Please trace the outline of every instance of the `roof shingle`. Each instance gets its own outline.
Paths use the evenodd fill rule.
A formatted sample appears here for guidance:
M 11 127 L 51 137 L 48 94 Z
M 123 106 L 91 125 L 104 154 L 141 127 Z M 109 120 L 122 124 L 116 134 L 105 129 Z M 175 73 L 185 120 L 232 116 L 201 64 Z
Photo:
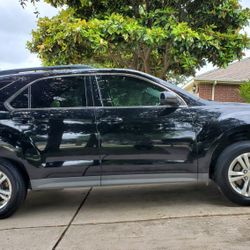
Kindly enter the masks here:
M 221 68 L 210 71 L 198 76 L 193 79 L 196 81 L 211 81 L 232 82 L 242 82 L 250 80 L 250 57 L 238 61 L 231 64 L 226 68 Z

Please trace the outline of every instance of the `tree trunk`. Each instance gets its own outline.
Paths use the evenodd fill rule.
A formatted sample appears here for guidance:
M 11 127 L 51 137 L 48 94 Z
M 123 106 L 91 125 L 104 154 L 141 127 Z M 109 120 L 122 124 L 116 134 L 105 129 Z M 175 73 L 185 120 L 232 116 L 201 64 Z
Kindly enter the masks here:
M 163 54 L 163 67 L 159 75 L 160 78 L 164 80 L 166 80 L 167 76 L 166 75 L 170 65 L 169 52 L 168 54 L 169 49 L 169 45 L 167 44 L 165 48 L 165 52 Z
M 142 56 L 143 64 L 144 68 L 144 72 L 147 73 L 151 73 L 150 62 L 150 60 L 151 48 L 145 47 L 143 47 Z

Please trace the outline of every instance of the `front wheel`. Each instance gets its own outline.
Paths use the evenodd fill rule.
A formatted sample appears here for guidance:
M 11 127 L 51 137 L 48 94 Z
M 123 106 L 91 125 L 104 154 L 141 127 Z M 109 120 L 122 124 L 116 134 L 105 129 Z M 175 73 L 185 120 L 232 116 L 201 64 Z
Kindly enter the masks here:
M 242 142 L 239 142 L 231 145 L 225 149 L 219 157 L 216 164 L 215 175 L 215 180 L 221 189 L 224 195 L 231 201 L 240 205 L 250 205 L 250 141 L 246 141 Z
M 12 215 L 19 207 L 25 199 L 27 191 L 27 189 L 24 181 L 21 175 L 17 169 L 13 165 L 8 162 L 4 161 L 0 161 L 0 219 L 6 218 Z

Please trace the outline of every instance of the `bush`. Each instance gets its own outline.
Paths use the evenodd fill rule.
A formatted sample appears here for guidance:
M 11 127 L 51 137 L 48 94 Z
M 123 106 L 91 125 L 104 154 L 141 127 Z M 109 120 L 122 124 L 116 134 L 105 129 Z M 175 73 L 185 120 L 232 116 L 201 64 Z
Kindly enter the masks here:
M 240 86 L 240 95 L 246 102 L 250 103 L 250 80 L 246 82 Z

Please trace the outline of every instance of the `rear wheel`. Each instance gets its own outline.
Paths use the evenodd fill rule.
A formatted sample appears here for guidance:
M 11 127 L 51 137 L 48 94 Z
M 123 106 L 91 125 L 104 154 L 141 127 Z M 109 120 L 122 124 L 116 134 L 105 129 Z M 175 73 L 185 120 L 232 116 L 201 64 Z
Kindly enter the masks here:
M 219 186 L 226 197 L 232 201 L 238 204 L 243 205 L 250 205 L 250 141 L 243 141 L 245 142 L 240 142 L 233 144 L 224 150 L 217 161 L 215 173 L 215 181 Z
M 8 162 L 2 161 L 0 163 L 0 219 L 6 218 L 12 215 L 20 206 L 25 199 L 27 191 L 27 189 L 24 181 L 22 177 L 22 176 L 17 169 Z

